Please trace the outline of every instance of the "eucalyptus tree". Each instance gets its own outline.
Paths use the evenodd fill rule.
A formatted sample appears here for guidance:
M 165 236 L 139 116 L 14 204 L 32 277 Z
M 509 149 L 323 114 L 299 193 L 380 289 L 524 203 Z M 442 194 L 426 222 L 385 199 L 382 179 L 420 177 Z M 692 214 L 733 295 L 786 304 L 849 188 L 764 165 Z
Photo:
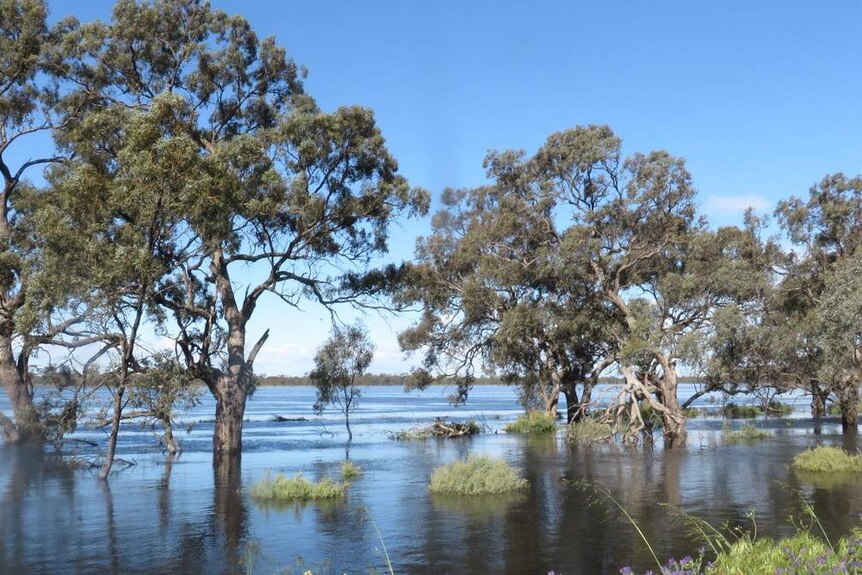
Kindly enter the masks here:
M 373 358 L 374 346 L 368 337 L 367 331 L 359 324 L 345 327 L 334 326 L 328 339 L 318 350 L 314 358 L 315 368 L 309 373 L 309 377 L 316 389 L 316 401 L 313 407 L 315 412 L 322 414 L 328 404 L 337 405 L 344 416 L 346 429 L 348 433 L 348 442 L 352 441 L 353 436 L 350 424 L 350 414 L 362 395 L 356 379 L 365 373 Z
M 369 110 L 348 106 L 327 114 L 302 90 L 301 71 L 272 38 L 259 39 L 245 19 L 214 10 L 203 0 L 119 1 L 115 7 L 112 22 L 82 25 L 76 42 L 87 51 L 77 80 L 99 94 L 98 107 L 65 133 L 65 142 L 97 173 L 119 187 L 128 179 L 129 202 L 133 204 L 136 191 L 161 187 L 166 193 L 148 201 L 170 201 L 169 216 L 177 221 L 158 249 L 173 262 L 172 272 L 152 294 L 160 330 L 172 336 L 190 377 L 203 381 L 216 400 L 214 455 L 239 455 L 245 402 L 254 387 L 253 364 L 269 333 L 265 331 L 251 346 L 246 329 L 262 296 L 268 293 L 295 307 L 306 298 L 325 306 L 371 297 L 395 273 L 374 274 L 374 282 L 363 281 L 364 266 L 387 249 L 387 226 L 394 216 L 424 212 L 428 194 L 410 186 L 398 171 Z M 141 125 L 142 116 L 157 120 Z
M 40 175 L 39 170 L 64 160 L 65 154 L 57 150 L 50 138 L 51 131 L 65 125 L 77 116 L 86 98 L 61 80 L 63 70 L 75 55 L 61 48 L 76 24 L 71 20 L 63 20 L 51 27 L 46 24 L 47 10 L 45 2 L 38 0 L 1 0 L 0 5 L 0 177 L 2 181 L 2 197 L 0 201 L 0 376 L 12 408 L 12 418 L 0 412 L 0 437 L 11 442 L 43 441 L 47 436 L 45 421 L 50 411 L 41 410 L 34 400 L 34 390 L 29 373 L 29 362 L 34 351 L 77 320 L 71 317 L 56 323 L 46 322 L 45 301 L 32 295 L 29 287 L 40 261 L 38 240 L 33 234 L 33 209 L 49 192 L 31 179 Z M 62 294 L 55 294 L 54 304 L 62 300 Z
M 776 212 L 779 222 L 798 252 L 794 254 L 780 286 L 785 314 L 797 325 L 798 337 L 785 341 L 785 345 L 795 347 L 802 343 L 807 351 L 805 356 L 814 360 L 805 366 L 810 374 L 809 389 L 815 397 L 831 394 L 838 400 L 844 433 L 858 433 L 858 404 L 860 374 L 852 369 L 856 351 L 839 334 L 851 335 L 837 310 L 852 310 L 852 301 L 839 303 L 834 294 L 845 288 L 840 284 L 850 279 L 847 270 L 852 268 L 851 260 L 857 255 L 862 244 L 862 177 L 849 177 L 839 173 L 824 178 L 809 190 L 806 200 L 794 197 L 779 203 Z M 793 359 L 799 355 L 791 349 L 785 355 Z
M 432 235 L 417 242 L 417 262 L 410 282 L 400 295 L 407 302 L 421 304 L 423 311 L 419 322 L 399 336 L 404 350 L 424 350 L 423 368 L 414 374 L 420 383 L 428 383 L 432 377 L 451 377 L 459 384 L 459 398 L 464 399 L 477 369 L 503 373 L 504 380 L 521 385 L 524 398 L 539 397 L 542 407 L 555 415 L 560 392 L 566 394 L 568 420 L 586 412 L 590 401 L 590 391 L 602 370 L 609 365 L 610 344 L 604 334 L 607 309 L 577 271 L 565 268 L 560 254 L 561 234 L 555 212 L 555 198 L 546 194 L 532 161 L 519 152 L 490 153 L 485 162 L 491 184 L 471 190 L 448 190 L 443 197 L 444 209 L 434 217 Z M 579 401 L 576 387 L 583 385 L 583 394 Z

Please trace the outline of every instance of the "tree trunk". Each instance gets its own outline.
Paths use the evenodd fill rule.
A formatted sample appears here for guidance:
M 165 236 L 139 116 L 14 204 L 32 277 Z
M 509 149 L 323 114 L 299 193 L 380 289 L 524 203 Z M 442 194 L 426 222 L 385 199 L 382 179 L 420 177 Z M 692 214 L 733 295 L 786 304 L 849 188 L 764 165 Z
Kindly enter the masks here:
M 349 408 L 345 412 L 345 423 L 348 434 L 348 442 L 352 442 L 352 431 L 350 426 L 349 415 Z
M 122 409 L 123 407 L 122 400 L 125 390 L 125 385 L 120 385 L 114 394 L 113 401 L 113 413 L 107 451 L 106 456 L 99 474 L 99 478 L 102 482 L 106 480 L 111 470 L 114 461 L 116 448 L 122 415 Z
M 811 400 L 811 415 L 815 418 L 825 417 L 827 415 L 826 406 L 826 399 L 829 393 L 824 393 L 816 382 L 812 382 L 810 386 Z
M 213 449 L 215 457 L 239 455 L 242 448 L 242 433 L 244 413 L 246 404 L 247 394 L 237 380 L 229 374 L 220 376 L 213 388 L 213 393 L 216 400 L 216 409 L 213 442 Z
M 573 383 L 563 387 L 563 392 L 566 399 L 566 416 L 567 424 L 571 424 L 576 418 L 580 418 L 582 414 L 581 411 L 581 404 L 578 399 L 576 387 Z
M 166 450 L 171 456 L 179 452 L 179 445 L 173 432 L 172 422 L 170 416 L 162 416 L 162 421 L 164 432 L 163 440 Z
M 666 361 L 663 365 L 663 376 L 659 382 L 660 396 L 659 400 L 667 409 L 662 415 L 664 434 L 665 446 L 669 448 L 684 446 L 687 436 L 684 412 L 679 402 L 677 394 L 677 386 L 678 380 L 675 367 Z
M 23 374 L 19 371 L 13 352 L 11 335 L 0 334 L 0 378 L 9 398 L 14 418 L 14 422 L 4 415 L 0 414 L 0 431 L 5 442 L 13 443 L 38 443 L 44 441 L 46 435 L 44 427 L 41 422 L 32 396 L 28 388 Z
M 556 370 L 552 370 L 550 375 L 551 381 L 551 386 L 547 393 L 543 392 L 544 408 L 546 412 L 554 418 L 557 418 L 559 398 L 561 387 L 561 380 L 559 374 Z
M 858 435 L 858 419 L 859 385 L 855 383 L 848 383 L 840 391 L 838 400 L 842 427 L 842 433 L 846 435 Z

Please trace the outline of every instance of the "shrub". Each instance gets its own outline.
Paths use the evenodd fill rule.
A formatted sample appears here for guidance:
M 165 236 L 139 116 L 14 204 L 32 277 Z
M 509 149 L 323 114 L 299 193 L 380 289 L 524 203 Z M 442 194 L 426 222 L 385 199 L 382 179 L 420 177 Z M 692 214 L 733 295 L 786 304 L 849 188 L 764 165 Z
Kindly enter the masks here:
M 291 478 L 286 477 L 282 474 L 278 474 L 273 478 L 268 475 L 251 487 L 252 498 L 264 501 L 275 501 L 282 502 L 291 501 L 322 500 L 342 498 L 346 496 L 346 484 L 334 481 L 330 478 L 326 478 L 317 483 L 312 482 L 297 474 Z
M 767 405 L 766 410 L 767 415 L 775 415 L 782 416 L 791 414 L 794 410 L 792 405 L 775 400 L 770 400 Z
M 793 467 L 801 471 L 814 472 L 857 472 L 862 471 L 862 456 L 855 454 L 850 454 L 837 447 L 821 447 L 801 452 L 794 457 Z
M 342 476 L 345 480 L 356 477 L 362 474 L 361 468 L 354 463 L 350 461 L 344 461 L 341 465 L 341 472 Z
M 513 422 L 505 426 L 505 431 L 509 433 L 529 434 L 542 433 L 550 433 L 556 431 L 556 425 L 554 417 L 549 413 L 542 411 L 530 411 Z
M 474 421 L 460 422 L 449 422 L 445 421 L 440 418 L 436 418 L 434 422 L 427 426 L 415 427 L 398 432 L 390 435 L 390 438 L 400 441 L 404 441 L 423 440 L 433 438 L 442 438 L 440 439 L 468 436 L 478 434 L 481 430 L 480 426 Z
M 730 427 L 724 427 L 722 431 L 726 440 L 730 442 L 756 442 L 767 438 L 771 435 L 767 431 L 759 429 L 754 424 L 746 424 L 737 430 L 731 430 Z
M 731 402 L 726 405 L 723 410 L 724 416 L 730 418 L 751 418 L 759 416 L 763 413 L 759 407 L 751 405 L 737 405 Z
M 432 493 L 454 495 L 476 495 L 505 493 L 525 489 L 529 486 L 528 481 L 519 477 L 515 470 L 502 460 L 494 459 L 487 456 L 470 456 L 465 460 L 456 462 L 436 468 L 431 475 L 429 489 Z
M 574 422 L 569 425 L 566 436 L 566 441 L 570 443 L 585 444 L 609 440 L 613 438 L 613 430 L 610 424 L 600 422 L 593 418 L 584 418 L 583 420 Z

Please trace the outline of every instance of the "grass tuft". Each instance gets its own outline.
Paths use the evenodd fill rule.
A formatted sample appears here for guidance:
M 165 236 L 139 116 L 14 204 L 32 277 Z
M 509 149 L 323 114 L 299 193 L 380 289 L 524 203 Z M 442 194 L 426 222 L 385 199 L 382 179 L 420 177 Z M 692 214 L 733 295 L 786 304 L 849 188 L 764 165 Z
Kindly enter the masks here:
M 509 433 L 529 434 L 550 433 L 556 431 L 556 423 L 554 417 L 548 413 L 543 411 L 530 411 L 513 422 L 505 426 L 504 430 Z
M 265 478 L 253 485 L 250 491 L 252 498 L 264 501 L 278 501 L 276 502 L 338 499 L 346 496 L 347 484 L 334 481 L 330 478 L 326 478 L 317 483 L 311 482 L 299 474 L 289 478 L 281 474 L 271 478 L 268 473 Z
M 567 443 L 584 444 L 588 444 L 611 440 L 613 437 L 613 430 L 611 425 L 596 420 L 588 417 L 569 425 L 566 436 Z
M 343 479 L 347 480 L 353 478 L 360 476 L 363 473 L 360 467 L 354 463 L 348 460 L 349 461 L 344 461 L 341 465 L 341 472 Z
M 470 456 L 465 460 L 456 462 L 436 468 L 431 475 L 429 490 L 433 493 L 451 495 L 478 495 L 506 493 L 526 489 L 529 484 L 527 480 L 520 478 L 516 471 L 504 461 L 484 456 Z
M 799 471 L 828 473 L 841 472 L 862 472 L 862 457 L 858 454 L 851 454 L 837 447 L 821 447 L 804 451 L 796 455 L 793 460 L 793 467 Z
M 730 442 L 741 443 L 751 443 L 765 439 L 770 437 L 770 433 L 764 430 L 758 428 L 752 424 L 746 424 L 737 430 L 731 430 L 729 426 L 723 427 L 722 432 L 725 439 Z

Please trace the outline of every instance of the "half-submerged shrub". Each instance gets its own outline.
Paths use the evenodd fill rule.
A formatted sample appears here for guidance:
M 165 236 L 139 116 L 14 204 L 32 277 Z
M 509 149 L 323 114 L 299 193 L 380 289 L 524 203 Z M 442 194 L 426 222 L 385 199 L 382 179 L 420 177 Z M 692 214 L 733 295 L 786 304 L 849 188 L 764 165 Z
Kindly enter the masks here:
M 763 414 L 763 412 L 759 407 L 751 405 L 738 405 L 731 402 L 726 405 L 723 410 L 723 416 L 730 418 L 753 418 Z
M 570 443 L 579 444 L 587 444 L 611 440 L 614 436 L 612 425 L 602 422 L 590 417 L 571 423 L 568 427 L 566 435 L 566 441 Z
M 766 407 L 766 414 L 774 416 L 782 416 L 791 414 L 794 410 L 794 407 L 792 405 L 775 400 L 770 400 Z
M 356 477 L 362 474 L 362 471 L 360 467 L 354 463 L 348 460 L 349 461 L 344 461 L 341 465 L 341 474 L 344 479 L 348 479 Z
M 527 480 L 521 478 L 514 469 L 504 461 L 486 456 L 470 456 L 465 460 L 456 462 L 436 468 L 432 473 L 429 488 L 432 493 L 450 495 L 479 495 L 504 493 L 526 489 L 529 484 Z
M 415 427 L 398 432 L 390 435 L 391 438 L 400 441 L 404 441 L 423 440 L 433 438 L 451 438 L 469 436 L 477 434 L 481 431 L 480 426 L 474 421 L 461 422 L 445 421 L 438 417 L 432 424 L 425 426 Z
M 550 433 L 556 431 L 556 425 L 555 418 L 550 414 L 544 411 L 530 411 L 513 422 L 505 426 L 504 430 L 509 433 L 531 434 L 544 433 Z
M 814 472 L 862 472 L 862 456 L 855 454 L 851 454 L 837 447 L 824 447 L 823 446 L 801 452 L 794 457 L 793 467 L 801 471 Z
M 325 500 L 342 498 L 346 496 L 346 484 L 326 478 L 317 483 L 307 480 L 300 473 L 290 478 L 281 474 L 271 477 L 267 474 L 265 478 L 251 487 L 251 497 L 263 501 L 285 502 L 290 501 Z
M 724 427 L 722 431 L 724 436 L 727 441 L 740 443 L 749 442 L 749 443 L 759 441 L 769 437 L 770 433 L 764 430 L 758 428 L 752 424 L 746 424 L 737 430 L 731 430 L 730 427 Z

